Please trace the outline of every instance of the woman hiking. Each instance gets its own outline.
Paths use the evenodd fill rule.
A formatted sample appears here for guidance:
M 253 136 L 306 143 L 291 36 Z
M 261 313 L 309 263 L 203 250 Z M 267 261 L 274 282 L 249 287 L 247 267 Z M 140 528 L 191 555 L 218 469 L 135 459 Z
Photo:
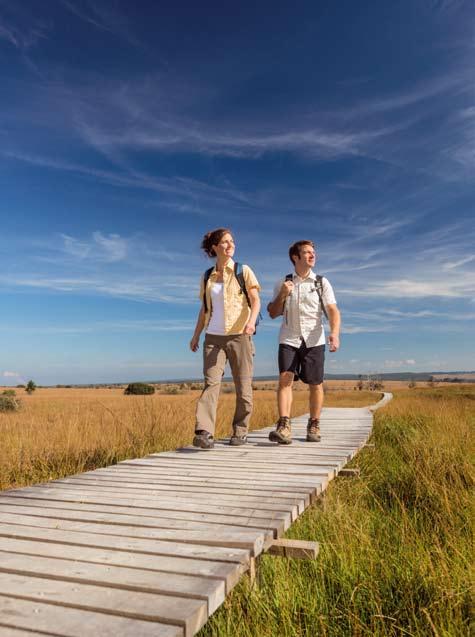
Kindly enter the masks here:
M 229 361 L 236 392 L 236 404 L 232 427 L 231 445 L 241 445 L 246 443 L 249 423 L 252 410 L 252 383 L 254 347 L 252 339 L 260 309 L 259 286 L 258 280 L 249 266 L 234 262 L 235 243 L 231 231 L 226 228 L 218 228 L 205 234 L 201 246 L 209 258 L 215 259 L 215 265 L 207 270 L 201 278 L 200 294 L 201 306 L 189 348 L 194 352 L 198 351 L 200 334 L 205 329 L 203 352 L 203 363 L 205 386 L 197 404 L 194 446 L 203 449 L 213 449 L 217 405 L 221 382 L 227 361 Z

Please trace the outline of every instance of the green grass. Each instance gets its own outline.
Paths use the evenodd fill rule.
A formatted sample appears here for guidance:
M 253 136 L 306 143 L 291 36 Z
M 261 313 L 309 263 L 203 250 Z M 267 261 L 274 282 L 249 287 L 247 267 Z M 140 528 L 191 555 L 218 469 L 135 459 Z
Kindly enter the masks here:
M 289 560 L 264 556 L 260 559 L 257 585 L 252 588 L 245 577 L 198 635 L 219 637 L 366 636 L 394 636 L 398 635 L 450 637 L 469 635 L 471 604 L 469 571 L 472 553 L 471 501 L 470 497 L 472 461 L 475 387 L 412 390 L 398 393 L 388 406 L 376 413 L 373 440 L 376 448 L 364 450 L 353 463 L 361 468 L 361 478 L 339 478 L 332 483 L 321 500 L 307 510 L 288 532 L 288 537 L 316 540 L 321 544 L 320 554 L 315 561 Z

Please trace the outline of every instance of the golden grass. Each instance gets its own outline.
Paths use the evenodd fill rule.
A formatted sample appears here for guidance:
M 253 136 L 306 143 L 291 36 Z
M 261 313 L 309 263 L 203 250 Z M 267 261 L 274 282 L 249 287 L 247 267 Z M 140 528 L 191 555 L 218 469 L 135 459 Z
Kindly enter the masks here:
M 16 391 L 23 404 L 22 411 L 15 413 L 0 413 L 0 489 L 23 486 L 109 465 L 129 457 L 140 457 L 152 452 L 173 449 L 191 442 L 194 428 L 194 412 L 200 391 L 192 391 L 179 395 L 168 395 L 157 393 L 152 396 L 124 396 L 123 389 L 70 389 L 44 388 L 29 396 L 22 390 Z M 275 391 L 257 390 L 254 394 L 254 407 L 251 429 L 269 426 L 277 417 Z M 380 395 L 368 392 L 336 392 L 330 391 L 325 404 L 336 406 L 362 406 L 376 402 Z M 217 421 L 217 438 L 229 435 L 234 407 L 235 395 L 223 393 L 220 398 Z M 297 391 L 294 398 L 294 415 L 308 412 L 307 392 Z

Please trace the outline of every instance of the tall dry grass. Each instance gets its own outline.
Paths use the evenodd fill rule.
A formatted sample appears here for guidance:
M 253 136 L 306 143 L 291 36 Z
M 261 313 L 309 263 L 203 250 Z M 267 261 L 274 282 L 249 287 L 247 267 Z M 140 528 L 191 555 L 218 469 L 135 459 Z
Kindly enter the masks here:
M 356 459 L 362 473 L 359 479 L 338 478 L 331 484 L 322 500 L 307 510 L 288 532 L 289 537 L 320 541 L 322 549 L 316 561 L 287 560 L 263 556 L 259 568 L 259 585 L 251 589 L 246 579 L 239 585 L 201 632 L 199 637 L 275 637 L 323 636 L 328 637 L 461 637 L 470 635 L 472 593 L 469 573 L 473 558 L 471 493 L 473 470 L 473 427 L 475 423 L 475 390 L 473 386 L 399 392 L 389 405 L 376 414 L 374 432 L 375 450 L 364 450 Z
M 61 477 L 115 463 L 126 458 L 140 457 L 149 453 L 172 449 L 190 443 L 193 437 L 195 408 L 200 392 L 192 391 L 180 395 L 124 396 L 122 389 L 38 389 L 32 396 L 18 392 L 24 406 L 19 413 L 0 413 L 0 489 L 23 486 Z M 269 425 L 276 420 L 277 414 L 274 391 L 254 391 L 254 410 L 251 423 L 253 429 Z M 232 394 L 222 394 L 219 404 L 217 422 L 217 437 L 229 436 L 236 397 Z M 330 392 L 327 403 L 333 405 L 372 404 L 378 397 L 368 392 Z M 293 414 L 301 414 L 307 412 L 307 392 L 297 391 L 294 398 Z

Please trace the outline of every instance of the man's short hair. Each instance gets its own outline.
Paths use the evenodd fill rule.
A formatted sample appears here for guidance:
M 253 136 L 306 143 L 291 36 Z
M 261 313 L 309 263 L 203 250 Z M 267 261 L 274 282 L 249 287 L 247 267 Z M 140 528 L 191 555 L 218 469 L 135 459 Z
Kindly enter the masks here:
M 296 265 L 295 264 L 293 257 L 295 257 L 299 258 L 300 256 L 300 251 L 301 247 L 305 245 L 309 245 L 314 248 L 315 248 L 315 246 L 313 242 L 309 240 L 300 240 L 291 245 L 289 249 L 289 257 L 292 263 L 292 264 Z

